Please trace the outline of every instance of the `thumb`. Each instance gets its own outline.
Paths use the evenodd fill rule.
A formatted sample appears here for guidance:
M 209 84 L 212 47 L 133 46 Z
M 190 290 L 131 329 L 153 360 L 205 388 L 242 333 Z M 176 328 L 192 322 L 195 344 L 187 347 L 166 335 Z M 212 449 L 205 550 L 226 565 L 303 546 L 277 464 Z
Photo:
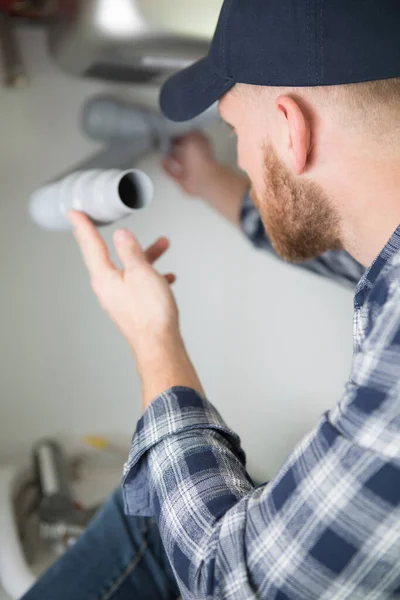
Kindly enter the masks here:
M 113 237 L 115 249 L 125 271 L 126 270 L 131 270 L 141 263 L 146 262 L 144 254 L 139 244 L 131 232 L 125 229 L 123 229 L 115 232 Z

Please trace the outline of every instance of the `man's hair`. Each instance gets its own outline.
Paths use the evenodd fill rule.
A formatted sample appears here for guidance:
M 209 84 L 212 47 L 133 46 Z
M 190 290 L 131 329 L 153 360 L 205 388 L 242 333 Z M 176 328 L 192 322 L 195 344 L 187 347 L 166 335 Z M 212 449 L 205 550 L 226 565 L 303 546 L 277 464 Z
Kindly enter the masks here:
M 295 98 L 302 99 L 306 104 L 325 107 L 336 116 L 337 120 L 351 130 L 361 130 L 366 135 L 377 140 L 384 138 L 385 143 L 392 143 L 400 146 L 400 78 L 393 78 L 384 80 L 332 86 L 283 88 L 273 87 L 254 86 L 239 84 L 238 89 L 245 87 L 248 94 L 257 99 L 262 93 L 273 94 L 275 98 L 281 94 L 290 95 Z

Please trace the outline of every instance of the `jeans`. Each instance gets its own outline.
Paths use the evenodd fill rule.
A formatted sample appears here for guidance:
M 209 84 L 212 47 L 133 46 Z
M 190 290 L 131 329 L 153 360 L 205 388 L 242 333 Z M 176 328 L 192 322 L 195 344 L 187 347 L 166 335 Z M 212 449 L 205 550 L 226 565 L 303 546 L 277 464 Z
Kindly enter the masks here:
M 54 563 L 23 598 L 24 600 L 176 600 L 179 596 L 179 590 L 168 559 L 165 553 L 156 522 L 152 519 L 139 517 L 128 517 L 124 515 L 121 489 L 117 489 L 91 522 L 87 529 L 67 553 Z

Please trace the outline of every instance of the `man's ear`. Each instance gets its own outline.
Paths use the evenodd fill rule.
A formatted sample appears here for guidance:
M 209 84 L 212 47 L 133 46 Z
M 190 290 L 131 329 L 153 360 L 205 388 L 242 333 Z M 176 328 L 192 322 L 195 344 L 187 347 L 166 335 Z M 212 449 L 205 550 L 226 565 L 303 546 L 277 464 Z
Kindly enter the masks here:
M 300 105 L 294 99 L 289 96 L 282 95 L 278 97 L 275 103 L 276 108 L 279 112 L 282 121 L 283 133 L 285 140 L 284 144 L 286 147 L 293 171 L 298 176 L 303 174 L 305 170 L 310 149 L 311 141 L 311 135 L 310 126 L 306 115 Z

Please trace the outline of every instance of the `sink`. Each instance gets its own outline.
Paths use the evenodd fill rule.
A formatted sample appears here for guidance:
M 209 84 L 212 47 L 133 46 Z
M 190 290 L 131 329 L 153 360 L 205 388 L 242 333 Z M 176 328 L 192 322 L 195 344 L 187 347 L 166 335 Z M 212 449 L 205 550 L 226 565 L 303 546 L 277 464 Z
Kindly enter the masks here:
M 19 482 L 20 478 L 24 476 L 24 472 L 20 471 L 17 468 L 11 467 L 3 467 L 0 471 L 0 581 L 7 593 L 13 598 L 18 598 L 32 586 L 35 580 L 35 576 L 31 568 L 28 564 L 25 556 L 21 540 L 19 536 L 17 519 L 15 517 L 13 498 L 15 487 Z
M 60 67 L 71 74 L 113 81 L 136 83 L 160 83 L 165 76 L 185 67 L 207 54 L 210 42 L 215 29 L 223 0 L 77 0 L 72 3 L 68 0 L 59 0 L 58 11 L 49 32 L 49 53 Z
M 0 585 L 11 600 L 18 600 L 33 585 L 36 580 L 50 565 L 60 555 L 61 549 L 40 538 L 37 515 L 26 507 L 34 505 L 34 499 L 32 495 L 32 468 L 27 465 L 0 467 Z M 81 504 L 87 506 L 100 505 L 120 482 L 122 469 L 121 462 L 113 460 L 112 464 L 104 463 L 103 459 L 94 463 L 92 458 L 89 464 L 80 468 L 79 478 L 72 485 L 74 497 Z M 26 508 L 21 510 L 21 497 Z

